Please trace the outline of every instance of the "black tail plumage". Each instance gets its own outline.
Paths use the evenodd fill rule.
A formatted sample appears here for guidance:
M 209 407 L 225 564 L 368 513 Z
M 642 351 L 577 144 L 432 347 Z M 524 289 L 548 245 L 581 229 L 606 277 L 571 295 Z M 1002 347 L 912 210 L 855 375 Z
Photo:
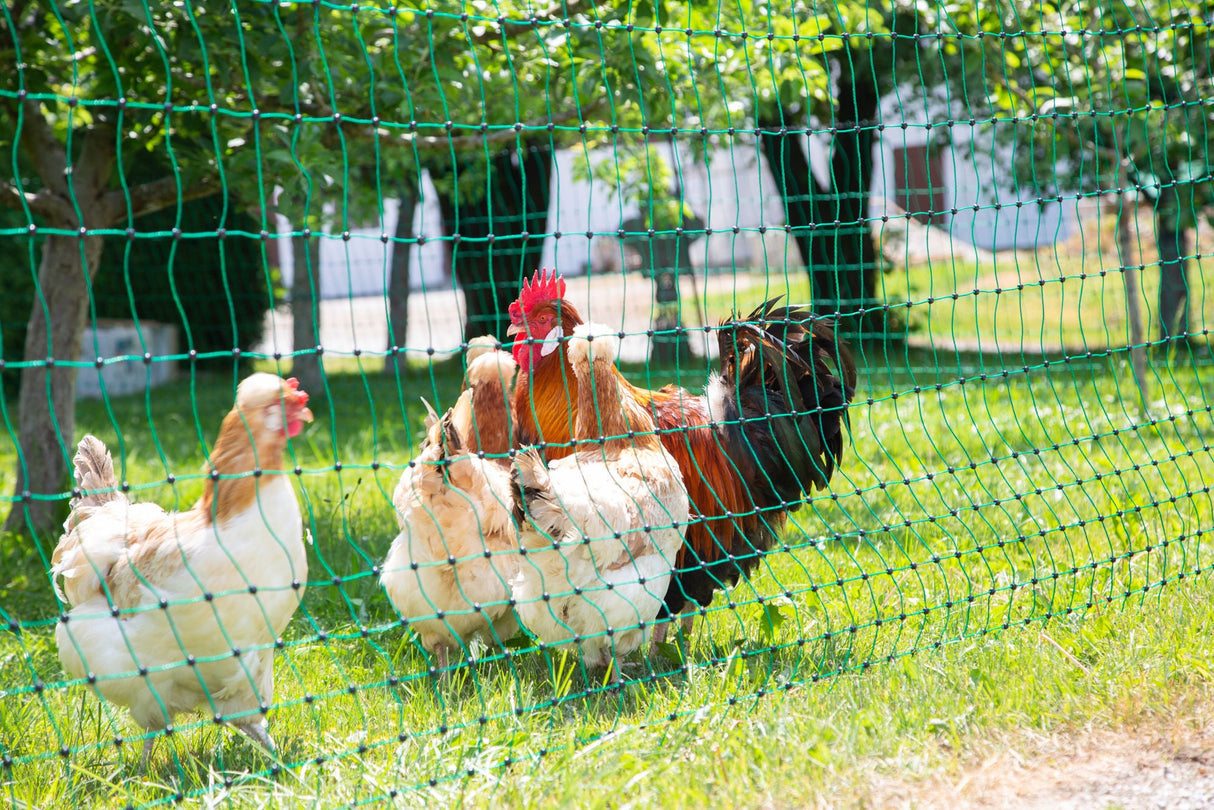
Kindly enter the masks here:
M 842 455 L 848 405 L 854 395 L 857 379 L 856 366 L 848 348 L 835 335 L 831 323 L 797 306 L 778 306 L 779 296 L 766 302 L 740 321 L 732 316 L 719 330 L 721 400 L 723 413 L 717 430 L 723 434 L 723 444 L 751 487 L 751 496 L 759 508 L 794 508 L 804 491 L 827 486 Z

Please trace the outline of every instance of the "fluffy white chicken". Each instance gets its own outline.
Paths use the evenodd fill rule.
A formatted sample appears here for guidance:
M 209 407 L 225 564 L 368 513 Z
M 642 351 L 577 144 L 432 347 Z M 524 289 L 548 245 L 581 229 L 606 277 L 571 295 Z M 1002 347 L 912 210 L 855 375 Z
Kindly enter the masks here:
M 272 752 L 276 748 L 263 719 L 273 700 L 273 647 L 303 598 L 307 569 L 301 514 L 290 477 L 281 473 L 286 445 L 312 418 L 307 394 L 292 380 L 258 372 L 239 384 L 235 405 L 224 420 L 206 468 L 210 476 L 201 500 L 188 512 L 168 512 L 152 503 L 132 503 L 122 494 L 108 449 L 97 437 L 84 436 L 74 460 L 78 493 L 52 560 L 57 592 L 71 607 L 55 630 L 61 662 L 73 677 L 85 679 L 104 699 L 128 707 L 134 720 L 148 731 L 165 731 L 179 713 L 201 709 L 236 728 Z M 145 769 L 155 737 L 147 737 L 141 764 Z
M 550 646 L 577 643 L 586 667 L 611 667 L 613 680 L 621 680 L 617 660 L 639 648 L 648 638 L 670 582 L 673 563 L 684 540 L 689 514 L 689 501 L 677 463 L 656 437 L 653 417 L 632 396 L 622 396 L 613 367 L 619 348 L 618 338 L 603 326 L 588 324 L 577 327 L 565 348 L 577 383 L 578 406 L 574 437 L 578 452 L 546 465 L 535 448 L 520 453 L 517 460 L 515 516 L 519 523 L 522 556 L 513 589 L 519 619 L 526 629 Z
M 510 355 L 479 339 L 469 347 L 465 390 L 458 401 L 441 419 L 432 414 L 427 420 L 428 437 L 397 485 L 393 500 L 403 529 L 395 539 L 383 567 L 381 582 L 397 611 L 419 635 L 424 648 L 433 654 L 438 670 L 447 670 L 450 652 L 480 634 L 496 644 L 515 636 L 519 625 L 510 604 L 509 581 L 516 571 L 517 534 L 511 518 L 511 479 L 507 452 L 512 448 L 509 406 L 517 365 Z

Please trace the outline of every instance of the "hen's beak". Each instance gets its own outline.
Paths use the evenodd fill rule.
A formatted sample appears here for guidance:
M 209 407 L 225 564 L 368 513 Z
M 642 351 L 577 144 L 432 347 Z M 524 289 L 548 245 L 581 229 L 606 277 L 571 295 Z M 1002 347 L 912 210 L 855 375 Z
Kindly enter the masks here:
M 523 334 L 525 331 L 525 327 L 512 323 L 505 332 L 508 337 L 512 337 L 519 334 Z
M 311 409 L 306 406 L 296 412 L 297 419 L 310 423 L 315 419 Z

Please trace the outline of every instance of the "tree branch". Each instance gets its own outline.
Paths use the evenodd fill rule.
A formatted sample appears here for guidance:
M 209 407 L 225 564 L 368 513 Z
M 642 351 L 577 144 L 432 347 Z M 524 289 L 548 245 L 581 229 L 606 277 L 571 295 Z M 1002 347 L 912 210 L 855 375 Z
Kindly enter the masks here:
M 0 181 L 0 204 L 7 208 L 24 211 L 25 206 L 33 206 L 36 195 L 26 192 L 22 192 L 15 186 L 5 181 Z
M 217 178 L 207 178 L 187 188 L 180 188 L 177 177 L 169 176 L 124 190 L 120 189 L 108 192 L 101 200 L 107 226 L 113 226 L 122 222 L 128 215 L 133 218 L 148 214 L 176 204 L 201 198 L 221 190 L 222 186 Z
M 78 228 L 75 211 L 68 201 L 44 189 L 36 193 L 24 192 L 7 181 L 0 181 L 0 206 L 24 212 L 26 205 L 31 212 L 45 217 L 57 227 Z
M 99 122 L 83 135 L 83 144 L 79 157 L 72 165 L 72 185 L 78 199 L 84 197 L 91 199 L 100 195 L 110 181 L 116 160 L 116 144 L 117 132 L 113 123 Z

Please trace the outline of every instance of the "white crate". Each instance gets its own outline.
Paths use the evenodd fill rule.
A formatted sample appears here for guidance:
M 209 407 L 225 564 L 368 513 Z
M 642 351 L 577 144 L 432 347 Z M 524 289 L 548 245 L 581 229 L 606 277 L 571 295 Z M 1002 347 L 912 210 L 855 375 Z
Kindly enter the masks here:
M 161 385 L 171 380 L 175 375 L 177 362 L 160 358 L 177 353 L 177 331 L 174 326 L 152 321 L 141 321 L 137 327 L 133 321 L 115 320 L 102 320 L 97 322 L 96 328 L 85 328 L 82 346 L 81 361 L 93 364 L 99 356 L 108 362 L 100 369 L 94 366 L 79 369 L 77 381 L 77 398 L 102 398 L 104 381 L 104 394 L 110 397 L 128 395 Z M 153 361 L 149 364 L 144 362 L 143 357 L 145 351 L 152 355 Z

